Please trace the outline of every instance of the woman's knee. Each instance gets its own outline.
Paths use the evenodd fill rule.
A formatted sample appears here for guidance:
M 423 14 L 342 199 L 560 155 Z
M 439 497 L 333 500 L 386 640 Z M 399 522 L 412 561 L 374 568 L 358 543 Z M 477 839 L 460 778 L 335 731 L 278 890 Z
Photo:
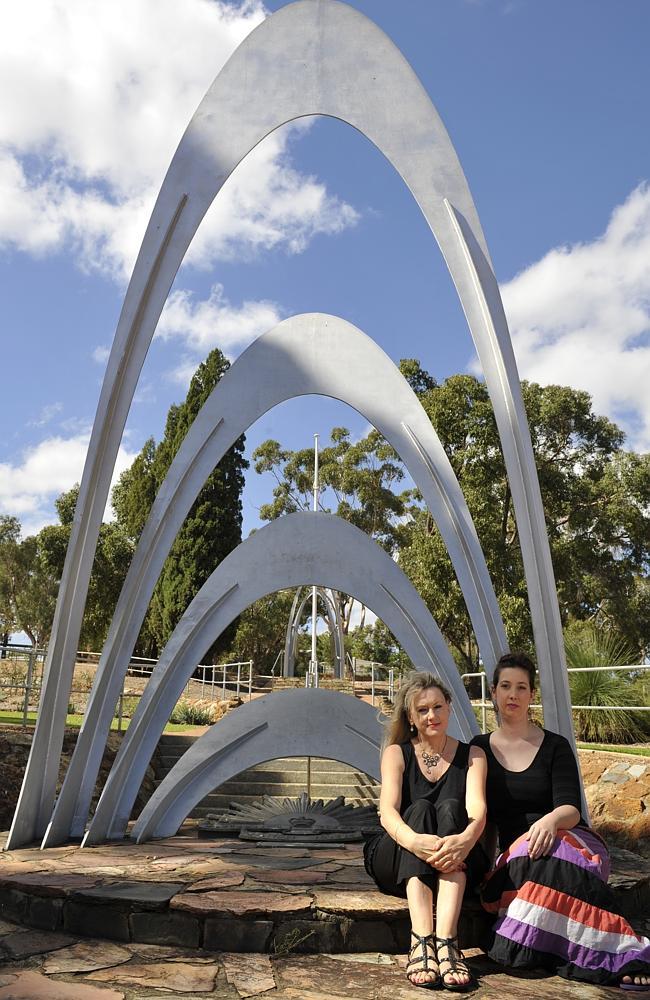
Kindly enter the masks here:
M 464 804 L 460 799 L 450 798 L 439 803 L 437 810 L 437 821 L 438 835 L 445 836 L 460 832 L 466 828 L 467 821 Z
M 417 832 L 425 832 L 429 833 L 436 832 L 437 826 L 437 821 L 436 808 L 432 803 L 425 799 L 420 799 L 411 804 L 405 812 L 403 817 L 405 822 L 413 829 Z

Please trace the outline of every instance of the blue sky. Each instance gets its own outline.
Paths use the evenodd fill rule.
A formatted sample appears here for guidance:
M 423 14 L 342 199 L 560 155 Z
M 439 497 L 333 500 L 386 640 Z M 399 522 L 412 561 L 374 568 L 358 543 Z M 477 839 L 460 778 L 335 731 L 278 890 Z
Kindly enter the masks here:
M 134 257 L 164 173 L 190 116 L 235 44 L 281 3 L 218 3 L 208 0 L 25 0 L 4 10 L 0 58 L 0 268 L 2 284 L 2 420 L 0 432 L 0 513 L 15 514 L 27 535 L 55 519 L 53 499 L 79 479 L 107 356 Z M 544 383 L 570 384 L 591 391 L 597 409 L 625 427 L 631 448 L 650 447 L 650 132 L 648 124 L 650 101 L 650 4 L 640 0 L 357 0 L 351 4 L 380 24 L 410 60 L 444 120 L 472 190 L 502 288 L 521 375 Z M 238 168 L 205 220 L 181 269 L 142 374 L 120 453 L 118 470 L 128 465 L 150 434 L 160 440 L 168 405 L 183 398 L 190 373 L 214 345 L 233 358 L 256 336 L 285 316 L 312 309 L 338 314 L 362 328 L 394 358 L 416 357 L 438 378 L 475 368 L 473 345 L 439 251 L 411 196 L 387 162 L 365 139 L 341 123 L 319 119 L 274 133 Z M 249 450 L 271 435 L 290 447 L 303 447 L 338 423 L 362 434 L 364 421 L 343 405 L 311 398 L 288 403 L 263 417 L 248 433 Z M 270 497 L 272 483 L 249 472 L 244 499 L 244 534 L 257 524 L 257 508 Z

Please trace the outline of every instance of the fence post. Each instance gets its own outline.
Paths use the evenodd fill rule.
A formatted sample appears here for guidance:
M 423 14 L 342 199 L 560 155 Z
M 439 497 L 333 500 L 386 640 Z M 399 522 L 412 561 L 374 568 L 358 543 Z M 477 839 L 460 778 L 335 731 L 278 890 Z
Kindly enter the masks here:
M 236 691 L 236 695 L 239 699 L 240 693 L 241 669 L 241 662 L 237 662 L 237 672 Z
M 252 658 L 249 662 L 249 672 L 248 695 L 248 701 L 250 702 L 252 699 L 252 682 L 253 662 Z
M 23 707 L 23 727 L 26 727 L 30 694 L 31 690 L 34 666 L 34 660 L 35 654 L 33 646 L 28 658 L 28 664 Z
M 373 661 L 371 664 L 371 703 L 374 708 L 375 706 L 375 665 Z
M 482 670 L 480 679 L 481 681 L 481 700 L 482 722 L 482 731 L 484 735 L 487 731 L 486 714 L 486 675 Z
M 121 733 L 122 732 L 123 710 L 123 704 L 124 692 L 123 689 L 120 693 L 118 701 L 118 732 Z

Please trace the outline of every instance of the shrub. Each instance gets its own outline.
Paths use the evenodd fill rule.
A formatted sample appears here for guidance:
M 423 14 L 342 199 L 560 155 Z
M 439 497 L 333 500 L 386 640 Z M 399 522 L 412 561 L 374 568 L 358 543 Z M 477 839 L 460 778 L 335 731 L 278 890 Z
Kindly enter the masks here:
M 188 699 L 181 699 L 175 707 L 170 718 L 170 722 L 179 724 L 196 725 L 211 725 L 216 719 L 218 715 L 214 703 L 200 700 L 192 701 Z
M 637 704 L 639 682 L 624 673 L 604 670 L 592 671 L 585 667 L 604 667 L 629 664 L 633 656 L 625 642 L 614 633 L 591 625 L 585 625 L 565 635 L 565 646 L 567 665 L 585 671 L 569 674 L 572 705 L 600 706 L 593 710 L 574 710 L 573 716 L 577 739 L 588 742 L 625 744 L 645 741 L 648 734 L 648 720 L 644 719 L 643 714 L 607 707 Z

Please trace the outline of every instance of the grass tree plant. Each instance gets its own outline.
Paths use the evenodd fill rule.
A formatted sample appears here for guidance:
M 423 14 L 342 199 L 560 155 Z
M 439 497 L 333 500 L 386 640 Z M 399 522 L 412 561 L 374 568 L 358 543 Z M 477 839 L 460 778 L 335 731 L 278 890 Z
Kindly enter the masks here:
M 615 632 L 589 623 L 576 622 L 565 631 L 565 647 L 567 666 L 577 671 L 569 674 L 572 705 L 595 707 L 574 710 L 574 724 L 578 740 L 603 744 L 628 744 L 646 741 L 650 735 L 650 719 L 644 718 L 644 713 L 624 710 L 621 706 L 640 704 L 637 699 L 641 696 L 639 680 L 631 673 L 604 669 L 592 670 L 587 668 L 603 668 L 628 665 L 636 658 L 624 639 Z

